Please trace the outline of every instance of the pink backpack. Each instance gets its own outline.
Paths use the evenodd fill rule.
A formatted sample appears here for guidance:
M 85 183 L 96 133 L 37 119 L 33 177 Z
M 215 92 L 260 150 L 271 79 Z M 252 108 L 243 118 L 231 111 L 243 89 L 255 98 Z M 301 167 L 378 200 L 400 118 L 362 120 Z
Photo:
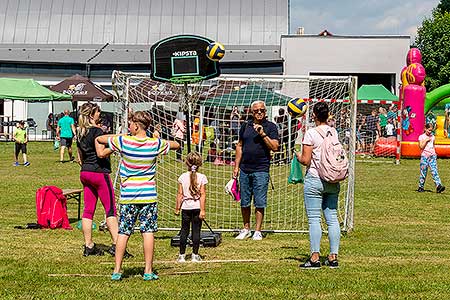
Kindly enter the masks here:
M 53 229 L 57 228 L 72 229 L 69 222 L 67 214 L 67 201 L 61 189 L 55 186 L 45 186 L 40 188 L 36 192 L 36 205 L 37 223 L 41 225 L 43 229 L 44 228 L 49 228 Z
M 325 133 L 320 127 L 316 127 L 317 132 L 323 137 L 323 141 L 321 146 L 320 161 L 318 167 L 318 173 L 320 178 L 327 182 L 334 183 L 341 181 L 347 178 L 348 174 L 348 165 L 349 165 L 346 153 L 341 143 L 339 142 L 336 130 L 335 129 L 329 130 Z

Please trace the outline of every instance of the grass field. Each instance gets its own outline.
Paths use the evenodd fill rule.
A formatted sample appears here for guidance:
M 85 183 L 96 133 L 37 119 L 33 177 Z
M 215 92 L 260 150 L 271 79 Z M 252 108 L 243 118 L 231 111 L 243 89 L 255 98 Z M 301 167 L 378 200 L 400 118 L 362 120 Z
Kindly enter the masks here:
M 76 164 L 60 164 L 50 143 L 33 142 L 28 145 L 31 164 L 29 168 L 12 166 L 13 143 L 1 142 L 0 150 L 0 299 L 382 299 L 450 299 L 450 236 L 450 190 L 437 195 L 429 177 L 425 188 L 433 192 L 417 194 L 418 160 L 402 160 L 400 165 L 381 163 L 357 163 L 355 195 L 355 231 L 341 238 L 340 269 L 300 270 L 297 265 L 308 257 L 308 236 L 304 234 L 270 234 L 262 241 L 234 241 L 232 234 L 225 234 L 223 243 L 217 248 L 200 249 L 206 263 L 177 265 L 174 261 L 178 250 L 170 247 L 171 232 L 158 232 L 156 242 L 155 267 L 161 278 L 158 282 L 143 282 L 139 275 L 143 272 L 141 237 L 137 234 L 132 236 L 128 250 L 136 256 L 124 263 L 125 279 L 120 282 L 111 282 L 109 278 L 113 265 L 113 257 L 82 257 L 82 233 L 78 230 L 18 230 L 13 227 L 35 221 L 35 190 L 40 186 L 52 184 L 65 188 L 79 186 L 79 170 Z M 440 174 L 444 184 L 450 184 L 449 160 L 438 160 Z M 109 235 L 94 230 L 94 239 L 98 244 L 109 245 Z M 76 225 L 76 204 L 69 202 L 69 215 L 72 225 Z M 247 262 L 206 262 L 213 260 L 252 260 Z M 102 208 L 98 207 L 95 222 L 102 221 Z M 324 238 L 322 255 L 327 253 L 328 244 Z M 65 276 L 61 274 L 84 274 L 83 277 Z

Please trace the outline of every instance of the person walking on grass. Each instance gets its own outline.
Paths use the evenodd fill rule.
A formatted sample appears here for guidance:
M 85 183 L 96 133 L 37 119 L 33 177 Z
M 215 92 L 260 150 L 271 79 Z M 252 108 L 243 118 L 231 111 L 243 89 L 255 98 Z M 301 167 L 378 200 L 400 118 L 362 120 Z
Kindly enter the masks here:
M 336 129 L 327 125 L 327 120 L 329 116 L 329 110 L 328 105 L 324 102 L 319 102 L 313 106 L 313 112 L 312 116 L 315 122 L 316 127 L 308 129 L 304 136 L 302 149 L 301 153 L 296 151 L 297 158 L 306 168 L 304 183 L 304 200 L 309 226 L 310 256 L 306 262 L 299 266 L 303 269 L 318 269 L 321 267 L 320 256 L 320 245 L 322 233 L 321 222 L 321 213 L 323 212 L 328 228 L 328 235 L 330 251 L 324 263 L 332 268 L 338 268 L 338 262 L 337 258 L 340 244 L 340 227 L 337 215 L 338 199 L 340 188 L 339 183 L 330 183 L 323 180 L 319 177 L 318 168 L 320 162 L 321 148 L 324 138 L 320 132 L 330 132 L 334 135 L 338 135 Z
M 73 138 L 76 134 L 75 122 L 73 118 L 69 116 L 69 110 L 65 109 L 64 112 L 64 116 L 58 121 L 57 126 L 57 139 L 60 140 L 60 162 L 63 163 L 64 161 L 64 156 L 65 148 L 67 148 L 69 156 L 69 160 L 73 162 L 74 158 L 72 152 L 72 142 Z
M 158 230 L 157 221 L 157 195 L 155 178 L 156 174 L 157 159 L 158 155 L 166 155 L 170 149 L 179 149 L 179 144 L 175 141 L 168 141 L 147 136 L 146 132 L 151 122 L 151 117 L 149 113 L 142 111 L 137 111 L 129 116 L 129 130 L 132 136 L 124 135 L 104 135 L 96 138 L 96 147 L 97 155 L 102 158 L 109 156 L 114 151 L 121 155 L 121 162 L 119 167 L 121 180 L 120 195 L 119 233 L 116 246 L 114 270 L 111 277 L 112 280 L 122 280 L 122 262 L 128 240 L 133 231 L 135 222 L 139 218 L 143 241 L 145 265 L 143 280 L 155 280 L 159 278 L 153 271 L 154 233 Z
M 19 162 L 18 157 L 20 152 L 22 152 L 23 160 L 24 164 L 22 164 L 26 167 L 30 166 L 30 164 L 27 159 L 27 145 L 28 139 L 27 132 L 25 128 L 25 122 L 21 120 L 18 124 L 18 126 L 15 131 L 13 137 L 13 139 L 15 143 L 15 159 L 14 166 L 19 166 Z
M 419 192 L 425 192 L 424 187 L 428 169 L 429 167 L 436 186 L 436 192 L 441 193 L 445 190 L 445 186 L 442 185 L 438 172 L 437 163 L 437 156 L 434 145 L 435 137 L 432 132 L 434 128 L 433 124 L 429 123 L 425 125 L 424 133 L 420 135 L 418 139 L 419 143 L 419 147 L 421 150 L 420 169 L 419 186 L 417 190 Z
M 202 164 L 202 158 L 200 154 L 196 152 L 192 152 L 187 155 L 185 163 L 187 164 L 188 171 L 182 174 L 178 179 L 178 190 L 176 202 L 175 215 L 179 215 L 181 210 L 182 218 L 180 236 L 180 251 L 177 261 L 181 263 L 185 262 L 185 254 L 188 234 L 192 225 L 192 233 L 193 251 L 191 259 L 192 262 L 200 262 L 202 257 L 198 254 L 200 243 L 200 234 L 202 222 L 206 215 L 205 211 L 206 191 L 205 187 L 208 182 L 207 177 L 203 174 L 198 172 L 199 168 Z
M 264 212 L 267 205 L 267 195 L 269 179 L 269 172 L 271 155 L 270 152 L 279 149 L 278 130 L 276 124 L 267 120 L 266 115 L 266 107 L 264 101 L 254 101 L 251 105 L 253 120 L 245 121 L 239 130 L 239 140 L 236 147 L 236 152 L 235 165 L 233 171 L 233 178 L 239 176 L 240 181 L 241 203 L 241 211 L 243 219 L 244 227 L 239 233 L 236 239 L 245 239 L 251 236 L 250 224 L 251 206 L 251 199 L 253 195 L 255 209 L 256 227 L 253 236 L 253 240 L 262 240 L 261 228 L 264 216 Z
M 80 180 L 83 186 L 84 206 L 82 220 L 82 229 L 85 242 L 83 256 L 100 255 L 104 255 L 103 250 L 97 247 L 92 238 L 92 228 L 93 218 L 99 197 L 104 208 L 106 217 L 106 224 L 111 236 L 112 244 L 108 251 L 113 257 L 115 254 L 116 245 L 118 234 L 118 223 L 116 215 L 116 205 L 113 185 L 110 177 L 111 169 L 109 157 L 101 158 L 96 155 L 95 139 L 104 134 L 99 124 L 100 115 L 101 111 L 98 105 L 91 103 L 85 103 L 80 107 L 77 132 L 77 139 L 78 161 L 81 167 L 80 176 Z M 132 256 L 127 252 L 127 257 Z

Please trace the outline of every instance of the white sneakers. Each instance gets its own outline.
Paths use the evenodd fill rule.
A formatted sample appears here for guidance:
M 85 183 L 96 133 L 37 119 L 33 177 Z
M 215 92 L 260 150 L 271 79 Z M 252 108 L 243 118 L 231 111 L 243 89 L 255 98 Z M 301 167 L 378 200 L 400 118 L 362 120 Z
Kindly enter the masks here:
M 248 229 L 245 228 L 240 230 L 238 235 L 235 239 L 241 240 L 246 239 L 252 236 L 251 233 L 252 232 Z M 261 231 L 255 231 L 252 238 L 254 240 L 262 240 L 263 238 Z
M 196 254 L 192 254 L 191 262 L 196 262 L 194 263 L 201 262 L 202 260 L 200 256 L 201 255 Z M 185 263 L 186 261 L 186 259 L 185 254 L 179 254 L 177 260 L 175 260 L 179 263 Z
M 241 229 L 238 235 L 237 237 L 236 235 L 236 239 L 241 240 L 248 238 L 252 235 L 251 234 L 250 230 L 243 228 L 245 229 Z
M 258 241 L 263 239 L 262 233 L 259 231 L 255 231 L 252 238 L 253 240 L 257 240 Z
M 192 254 L 191 262 L 192 262 L 196 263 L 201 262 L 202 259 L 201 259 L 200 255 L 196 254 Z
M 177 262 L 180 263 L 184 263 L 186 262 L 185 258 L 185 254 L 179 254 L 178 259 L 177 257 Z

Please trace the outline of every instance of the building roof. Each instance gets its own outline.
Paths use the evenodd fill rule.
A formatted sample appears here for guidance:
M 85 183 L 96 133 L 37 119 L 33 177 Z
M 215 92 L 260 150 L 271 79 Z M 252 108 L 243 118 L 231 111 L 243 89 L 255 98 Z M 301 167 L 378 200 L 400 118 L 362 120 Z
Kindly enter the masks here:
M 27 44 L 0 44 L 0 61 L 17 62 L 41 62 L 64 63 L 81 63 L 102 64 L 109 64 L 113 63 L 122 64 L 135 64 L 150 63 L 150 47 L 147 45 L 131 45 L 93 44 L 87 45 Z M 226 54 L 222 62 L 245 61 L 267 61 L 280 60 L 280 45 L 263 45 L 259 46 L 249 45 L 245 46 L 233 45 L 225 45 L 226 49 Z
M 38 0 L 0 0 L 0 44 L 73 44 L 92 45 L 90 44 L 150 45 L 166 37 L 181 34 L 195 34 L 207 37 L 225 44 L 250 45 L 279 45 L 279 35 L 288 33 L 289 0 L 252 1 L 248 0 L 142 0 L 92 0 L 86 1 Z

